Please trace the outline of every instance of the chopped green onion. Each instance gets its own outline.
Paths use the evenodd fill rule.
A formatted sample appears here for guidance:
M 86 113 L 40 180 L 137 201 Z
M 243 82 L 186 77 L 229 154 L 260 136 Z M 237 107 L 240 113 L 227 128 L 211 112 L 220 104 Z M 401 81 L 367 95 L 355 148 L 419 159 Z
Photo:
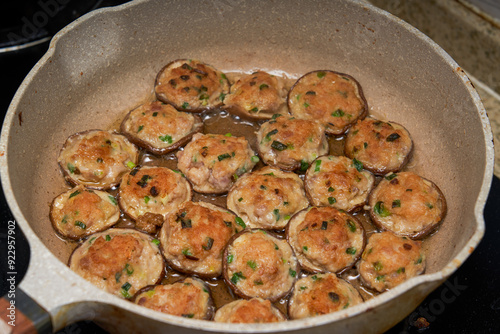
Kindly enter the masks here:
M 291 268 L 289 268 L 289 274 L 290 276 L 295 278 L 297 274 L 297 272 Z
M 376 271 L 381 271 L 383 269 L 383 265 L 378 261 L 374 263 L 373 262 L 373 266 L 375 270 Z
M 385 176 L 385 179 L 389 181 L 390 181 L 396 177 L 397 177 L 397 174 L 396 173 L 392 173 L 392 174 Z
M 301 160 L 301 163 L 299 171 L 303 172 L 307 170 L 309 167 L 309 163 L 305 162 L 307 161 Z
M 109 234 L 105 236 L 105 240 L 108 241 L 112 240 L 111 239 L 111 237 Z
M 227 262 L 228 264 L 232 263 L 234 256 L 231 254 L 230 253 L 227 257 Z
M 129 160 L 126 164 L 126 166 L 130 169 L 132 169 L 136 167 L 136 164 L 134 162 L 130 161 Z
M 373 209 L 375 214 L 379 215 L 381 217 L 387 217 L 391 215 L 391 212 L 386 208 L 385 207 L 382 201 L 380 201 L 376 203 Z
M 350 247 L 346 249 L 346 253 L 350 255 L 355 255 L 357 250 L 355 249 L 357 248 L 351 247 Z
M 356 230 L 356 226 L 354 222 L 350 220 L 347 220 L 347 223 L 346 223 L 351 232 L 353 232 L 353 234 Z
M 322 78 L 326 75 L 326 72 L 322 71 L 318 71 L 320 72 L 317 72 L 317 77 L 321 79 Z
M 77 190 L 73 192 L 69 195 L 69 199 L 70 198 L 74 197 L 80 194 L 81 192 L 78 190 Z
M 259 157 L 255 155 L 256 156 L 252 156 L 251 159 L 251 160 L 253 163 L 257 163 L 261 160 L 260 159 Z
M 278 133 L 278 129 L 275 129 L 271 131 L 266 134 L 265 139 L 269 141 L 271 136 L 276 134 Z
M 400 135 L 397 133 L 393 133 L 389 135 L 386 139 L 387 142 L 392 142 L 398 139 L 399 137 L 400 139 Z
M 237 284 L 238 281 L 242 279 L 246 279 L 246 278 L 241 271 L 239 272 L 237 272 L 233 274 L 231 278 L 231 282 L 234 284 Z
M 169 135 L 165 135 L 163 136 L 159 136 L 158 138 L 163 142 L 168 142 L 168 144 L 172 144 L 173 142 L 173 140 L 171 136 Z
M 210 237 L 206 237 L 207 244 L 206 245 L 202 245 L 202 247 L 205 251 L 209 251 L 212 247 L 214 242 L 214 239 Z
M 330 205 L 332 205 L 336 203 L 336 198 L 332 197 L 328 197 L 328 201 Z
M 82 222 L 80 221 L 76 221 L 75 224 L 75 226 L 77 226 L 81 228 L 82 229 L 86 229 L 86 225 Z
M 218 156 L 218 161 L 221 161 L 228 158 L 231 158 L 231 155 L 229 153 L 225 153 L 223 154 Z
M 246 262 L 248 263 L 247 264 L 251 269 L 255 270 L 257 267 L 257 263 L 255 261 L 250 260 Z
M 160 241 L 157 239 L 153 239 L 152 242 L 153 243 L 158 246 L 160 245 Z
M 236 217 L 235 220 L 236 224 L 240 225 L 241 227 L 245 229 L 246 227 L 246 225 L 242 218 L 238 217 Z
M 129 276 L 133 274 L 134 270 L 128 263 L 125 265 L 125 269 L 128 276 L 129 274 Z
M 392 204 L 392 208 L 399 207 L 401 207 L 401 201 L 398 199 L 397 199 L 393 201 Z
M 315 170 L 313 171 L 318 172 L 320 171 L 320 166 L 322 162 L 322 160 L 316 160 L 315 165 Z
M 280 142 L 275 140 L 275 141 L 272 142 L 271 146 L 274 150 L 275 149 L 279 151 L 282 151 L 286 149 L 287 149 L 287 145 L 284 144 Z
M 71 163 L 67 163 L 67 167 L 70 173 L 73 174 L 75 173 L 76 169 L 76 167 L 72 164 Z
M 114 196 L 109 195 L 108 197 L 111 202 L 115 205 L 119 204 L 118 203 Z
M 363 169 L 363 163 L 358 160 L 354 158 L 353 161 L 354 167 L 358 170 L 356 171 L 361 172 Z
M 328 295 L 330 299 L 331 300 L 336 303 L 339 302 L 340 298 L 338 294 L 334 292 L 329 292 Z
M 261 84 L 259 87 L 260 90 L 262 90 L 266 88 L 268 88 L 270 87 L 266 84 Z
M 181 107 L 184 109 L 187 109 L 189 107 L 189 103 L 188 102 L 184 102 Z
M 345 114 L 343 110 L 339 109 L 338 109 L 333 112 L 331 114 L 332 117 L 343 117 Z

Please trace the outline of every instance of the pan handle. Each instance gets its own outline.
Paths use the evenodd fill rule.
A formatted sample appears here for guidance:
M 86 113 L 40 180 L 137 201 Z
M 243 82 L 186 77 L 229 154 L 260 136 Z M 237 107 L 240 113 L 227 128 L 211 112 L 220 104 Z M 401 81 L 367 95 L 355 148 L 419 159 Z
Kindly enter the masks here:
M 9 292 L 7 295 L 0 299 L 0 333 L 13 334 L 41 334 L 52 333 L 53 329 L 50 314 L 30 297 L 21 289 L 18 287 L 15 291 L 15 295 Z

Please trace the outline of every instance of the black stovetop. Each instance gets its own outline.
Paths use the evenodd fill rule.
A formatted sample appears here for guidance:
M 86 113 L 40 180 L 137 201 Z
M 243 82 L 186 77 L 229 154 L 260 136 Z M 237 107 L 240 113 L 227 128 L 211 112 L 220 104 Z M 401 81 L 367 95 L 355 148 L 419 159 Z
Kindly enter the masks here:
M 481 243 L 468 259 L 446 282 L 435 291 L 409 316 L 387 332 L 391 334 L 402 333 L 500 333 L 500 248 L 498 244 L 500 240 L 500 179 L 494 177 L 491 190 L 484 212 L 486 223 L 486 233 Z M 126 1 L 114 0 L 94 1 L 93 7 L 72 9 L 67 8 L 63 18 L 59 17 L 60 21 L 46 27 L 36 35 L 32 34 L 30 42 L 42 39 L 40 44 L 16 51 L 0 53 L 0 70 L 2 81 L 0 92 L 0 119 L 2 119 L 15 92 L 25 76 L 47 49 L 49 43 L 42 41 L 51 33 L 52 25 L 57 28 L 77 17 L 83 11 L 96 7 L 118 4 Z M 15 221 L 7 205 L 2 191 L 0 197 L 0 295 L 7 294 L 6 260 L 7 248 L 6 239 L 9 221 Z M 29 246 L 20 229 L 16 227 L 16 256 L 17 282 L 21 282 L 29 261 Z M 57 333 L 107 333 L 91 322 L 81 322 L 69 326 Z M 428 326 L 419 329 L 419 324 Z

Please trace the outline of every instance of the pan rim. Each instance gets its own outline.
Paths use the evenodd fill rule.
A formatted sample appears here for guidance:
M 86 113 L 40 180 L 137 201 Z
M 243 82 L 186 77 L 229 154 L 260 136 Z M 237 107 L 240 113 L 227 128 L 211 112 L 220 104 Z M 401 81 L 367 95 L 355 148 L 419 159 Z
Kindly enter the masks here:
M 476 230 L 469 240 L 457 254 L 444 268 L 437 272 L 416 277 L 377 297 L 343 311 L 325 315 L 318 317 L 272 324 L 254 324 L 250 325 L 224 324 L 200 320 L 186 319 L 159 313 L 130 303 L 117 297 L 107 294 L 75 274 L 50 251 L 34 232 L 15 199 L 9 174 L 8 159 L 8 143 L 11 132 L 11 125 L 14 121 L 18 103 L 29 89 L 31 83 L 36 76 L 39 70 L 55 53 L 59 38 L 85 21 L 101 17 L 107 13 L 120 11 L 151 1 L 149 0 L 137 0 L 116 7 L 100 9 L 85 15 L 71 23 L 54 36 L 46 53 L 37 63 L 22 82 L 9 107 L 2 128 L 0 143 L 0 176 L 5 197 L 14 217 L 29 241 L 31 255 L 31 259 L 35 258 L 34 253 L 42 252 L 51 261 L 57 263 L 57 268 L 65 274 L 73 274 L 78 285 L 88 285 L 88 290 L 96 293 L 90 301 L 108 303 L 144 316 L 174 325 L 195 329 L 202 328 L 209 331 L 239 332 L 274 332 L 295 330 L 319 326 L 349 317 L 353 317 L 383 304 L 389 300 L 423 284 L 434 284 L 436 288 L 440 283 L 451 275 L 468 257 L 477 246 L 485 233 L 485 225 L 483 213 L 493 177 L 494 158 L 493 139 L 491 128 L 486 112 L 477 91 L 472 87 L 470 79 L 463 71 L 455 71 L 462 81 L 474 103 L 477 112 L 481 121 L 486 150 L 485 165 L 482 183 L 474 208 Z M 395 22 L 431 46 L 453 70 L 461 67 L 440 47 L 428 37 L 402 20 L 378 8 L 359 0 L 345 0 L 367 8 L 391 21 Z M 20 286 L 29 292 L 34 291 L 30 285 L 25 283 L 26 277 Z M 88 296 L 81 296 L 81 301 L 89 301 Z M 31 297 L 37 301 L 35 293 L 30 293 Z

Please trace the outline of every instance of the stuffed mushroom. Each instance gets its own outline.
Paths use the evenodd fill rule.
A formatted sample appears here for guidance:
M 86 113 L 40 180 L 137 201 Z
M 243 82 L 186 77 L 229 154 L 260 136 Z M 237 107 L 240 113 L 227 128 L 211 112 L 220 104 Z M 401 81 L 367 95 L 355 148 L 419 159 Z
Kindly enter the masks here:
M 178 169 L 185 174 L 186 178 L 191 182 L 194 190 L 201 193 L 214 194 L 219 194 L 227 192 L 234 182 L 236 178 L 245 173 L 251 171 L 259 159 L 255 155 L 248 142 L 244 137 L 236 137 L 229 134 L 225 135 L 213 134 L 195 134 L 192 139 L 183 150 L 177 153 L 178 163 Z
M 78 186 L 57 196 L 52 202 L 50 212 L 50 219 L 56 232 L 64 237 L 76 240 L 106 229 L 114 225 L 120 217 L 120 210 L 115 197 L 108 193 L 103 191 L 88 189 L 82 186 Z
M 101 289 L 121 297 L 129 299 L 139 290 L 149 285 L 157 284 L 163 275 L 164 263 L 157 240 L 146 234 L 132 229 L 114 228 L 91 235 L 76 248 L 69 259 L 69 267 L 79 275 Z
M 390 172 L 396 172 L 402 169 L 409 159 L 413 147 L 413 143 L 409 133 L 403 126 L 393 122 L 385 122 L 371 118 L 367 118 L 356 123 L 349 131 L 346 137 L 345 148 L 344 152 L 346 156 L 352 159 L 356 159 L 362 163 L 364 168 L 378 175 L 384 175 Z
M 155 233 L 157 226 L 161 226 L 167 214 L 177 208 L 178 206 L 192 198 L 191 184 L 179 173 L 165 167 L 161 167 L 143 166 L 134 168 L 131 172 L 125 174 L 120 185 L 118 200 L 121 208 L 125 214 L 135 221 L 136 228 L 149 233 Z
M 230 93 L 225 97 L 224 106 L 230 113 L 240 116 L 252 119 L 270 119 L 274 114 L 281 113 L 288 113 L 286 103 L 286 99 L 287 91 L 284 86 L 284 79 L 270 74 L 263 71 L 257 71 L 250 74 L 243 75 L 231 86 Z
M 299 118 L 319 120 L 326 128 L 326 133 L 334 135 L 341 135 L 359 119 L 364 118 L 369 110 L 360 85 L 352 76 L 337 72 L 326 70 L 311 71 L 298 79 L 291 89 L 288 95 L 287 101 L 290 112 L 292 115 Z
M 276 230 L 280 230 L 284 228 L 292 215 L 308 206 L 309 202 L 305 194 L 303 182 L 296 173 L 282 171 L 275 167 L 268 166 L 251 173 L 247 173 L 237 180 L 229 192 L 227 198 L 227 207 L 243 219 L 247 226 L 251 228 L 259 228 Z
M 221 207 L 209 203 L 187 201 L 168 215 L 159 235 L 164 257 L 170 266 L 181 272 L 189 274 L 195 274 L 201 277 L 212 278 L 220 276 L 222 272 L 222 253 L 227 243 L 232 236 L 245 228 L 245 224 L 237 216 Z
M 329 272 L 340 273 L 350 268 L 356 263 L 363 251 L 366 243 L 364 229 L 361 223 L 353 216 L 347 213 L 331 207 L 311 207 L 296 214 L 290 221 L 287 227 L 286 234 L 288 242 L 292 247 L 303 269 L 313 273 L 324 272 Z
M 396 174 L 392 173 L 385 176 L 375 189 L 371 192 L 368 203 L 370 207 L 369 212 L 371 218 L 375 225 L 384 230 L 391 231 L 396 234 L 414 239 L 420 239 L 435 231 L 445 217 L 447 208 L 445 197 L 436 184 L 412 172 L 401 172 Z
M 359 265 L 359 271 L 362 282 L 368 287 L 379 292 L 393 288 L 409 279 L 422 273 L 425 269 L 425 254 L 422 249 L 421 245 L 421 241 L 416 241 L 403 237 L 398 236 L 390 232 L 382 232 L 371 235 L 366 248 L 361 258 Z
M 190 113 L 180 112 L 170 105 L 157 101 L 146 103 L 132 110 L 125 118 L 121 124 L 120 130 L 131 142 L 144 149 L 154 154 L 162 155 L 172 151 L 186 144 L 191 138 L 193 134 L 202 130 L 203 124 L 200 118 L 196 115 Z
M 370 193 L 374 186 L 375 178 L 371 172 L 363 169 L 363 165 L 355 159 L 350 159 L 343 156 L 324 156 L 315 160 L 308 169 L 306 173 L 304 182 L 307 195 L 311 203 L 315 206 L 330 206 L 347 211 L 353 211 L 364 206 Z
M 282 169 L 290 171 L 300 169 L 305 170 L 313 160 L 320 156 L 328 154 L 329 147 L 325 132 L 325 127 L 319 122 L 315 120 L 309 120 L 286 116 L 275 115 L 273 119 L 262 124 L 257 134 L 258 150 L 260 156 L 265 164 L 277 166 Z
M 259 229 L 250 229 L 237 234 L 231 238 L 224 252 L 224 266 L 223 271 L 224 279 L 235 294 L 244 298 L 251 298 L 255 297 L 267 299 L 273 302 L 287 295 L 292 288 L 300 273 L 300 267 L 291 247 L 286 240 L 279 239 L 270 233 Z
M 351 307 L 363 302 L 363 299 L 359 293 L 351 284 L 331 273 L 325 274 L 316 274 L 304 277 L 298 280 L 295 284 L 293 293 L 289 299 L 288 308 L 288 315 L 290 319 L 300 319 L 328 314 Z
M 209 65 L 196 60 L 184 59 L 180 59 L 171 62 L 161 69 L 157 76 L 155 84 L 155 91 L 157 99 L 163 102 L 173 105 L 177 110 L 193 112 L 200 112 L 218 107 L 222 105 L 224 98 L 229 92 L 230 85 L 226 75 L 213 67 Z
M 61 150 L 58 158 L 58 162 L 66 180 L 72 185 L 77 185 L 81 184 L 87 187 L 100 190 L 104 190 L 109 189 L 119 184 L 122 176 L 136 166 L 139 154 L 137 148 L 124 136 L 110 131 L 90 130 L 74 134 L 67 139 Z
M 189 277 L 172 284 L 158 285 L 154 285 L 146 287 L 137 292 L 134 298 L 134 303 L 157 311 L 186 318 L 206 320 L 211 320 L 214 313 L 214 306 L 212 297 L 208 285 L 199 279 Z

